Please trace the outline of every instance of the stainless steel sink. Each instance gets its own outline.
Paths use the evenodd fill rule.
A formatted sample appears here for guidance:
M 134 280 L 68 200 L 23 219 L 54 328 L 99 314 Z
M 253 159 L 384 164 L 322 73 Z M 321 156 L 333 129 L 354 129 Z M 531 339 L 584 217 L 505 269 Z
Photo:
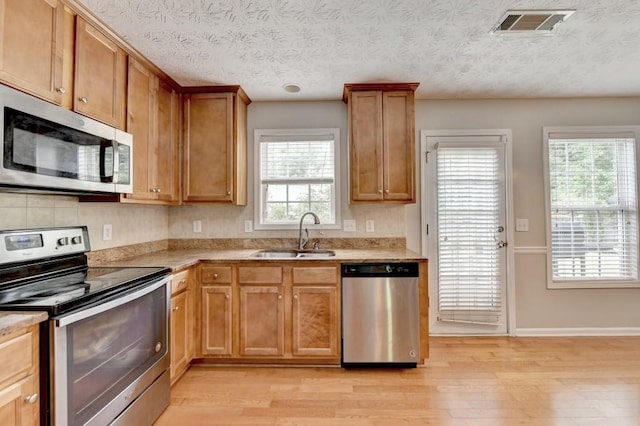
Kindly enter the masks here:
M 335 256 L 335 252 L 332 250 L 328 250 L 315 249 L 311 250 L 298 250 L 297 258 L 315 258 L 330 257 Z
M 332 250 L 322 250 L 318 249 L 314 250 L 298 250 L 276 249 L 264 249 L 251 254 L 251 257 L 258 258 L 322 258 L 335 256 L 335 252 Z
M 251 257 L 262 258 L 295 258 L 298 254 L 298 250 L 274 249 L 264 249 L 266 250 L 261 250 L 252 254 L 251 253 Z

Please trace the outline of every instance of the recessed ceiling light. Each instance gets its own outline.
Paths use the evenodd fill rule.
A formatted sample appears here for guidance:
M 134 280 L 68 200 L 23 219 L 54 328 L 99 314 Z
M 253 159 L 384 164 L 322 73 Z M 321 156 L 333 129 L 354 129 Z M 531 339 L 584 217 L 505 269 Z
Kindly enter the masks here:
M 573 14 L 576 10 L 508 10 L 500 19 L 496 25 L 492 28 L 491 33 L 500 35 L 512 33 L 546 34 L 550 34 L 558 24 L 562 23 Z
M 300 92 L 301 89 L 299 85 L 289 83 L 284 85 L 283 84 L 283 88 L 286 92 L 291 93 L 296 93 Z

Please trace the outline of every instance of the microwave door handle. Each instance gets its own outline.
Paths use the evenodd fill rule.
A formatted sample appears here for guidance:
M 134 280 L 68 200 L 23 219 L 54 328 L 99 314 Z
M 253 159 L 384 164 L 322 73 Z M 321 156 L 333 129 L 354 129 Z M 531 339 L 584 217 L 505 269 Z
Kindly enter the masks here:
M 116 183 L 118 182 L 119 166 L 120 162 L 119 155 L 119 144 L 117 141 L 113 140 L 110 142 L 112 143 L 113 151 L 113 165 L 112 182 Z
M 100 166 L 100 181 L 106 183 L 113 183 L 116 178 L 116 172 L 117 168 L 116 164 L 117 156 L 117 142 L 112 140 L 108 141 L 101 142 L 100 147 L 100 160 L 99 158 Z M 109 170 L 107 170 L 107 149 L 111 148 L 113 153 L 112 156 L 112 164 Z

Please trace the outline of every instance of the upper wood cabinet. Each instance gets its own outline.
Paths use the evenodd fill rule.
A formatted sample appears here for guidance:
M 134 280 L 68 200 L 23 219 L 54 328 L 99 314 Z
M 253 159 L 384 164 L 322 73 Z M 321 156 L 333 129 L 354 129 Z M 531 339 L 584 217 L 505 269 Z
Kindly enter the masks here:
M 173 204 L 179 202 L 178 160 L 179 102 L 177 93 L 171 86 L 161 80 L 142 64 L 130 56 L 127 91 L 127 131 L 132 134 L 134 139 L 133 164 L 133 194 L 125 194 L 125 200 L 130 201 L 166 204 Z
M 189 93 L 183 96 L 183 202 L 188 203 L 226 203 L 246 206 L 247 198 L 247 189 L 246 170 L 247 164 L 246 149 L 246 130 L 247 106 L 251 101 L 239 86 L 220 86 L 207 88 L 207 93 Z
M 78 112 L 121 129 L 125 128 L 126 83 L 127 71 L 126 52 L 117 44 L 81 17 L 77 15 L 76 21 L 75 72 L 73 109 Z
M 58 0 L 0 0 L 0 80 L 17 88 L 49 101 L 60 104 L 64 93 L 72 88 L 63 86 L 64 11 L 63 3 Z
M 350 202 L 378 202 L 411 203 L 415 202 L 415 142 L 414 93 L 418 83 L 399 83 L 397 84 L 345 84 L 343 99 L 348 105 L 349 145 L 349 161 L 350 177 L 349 186 Z

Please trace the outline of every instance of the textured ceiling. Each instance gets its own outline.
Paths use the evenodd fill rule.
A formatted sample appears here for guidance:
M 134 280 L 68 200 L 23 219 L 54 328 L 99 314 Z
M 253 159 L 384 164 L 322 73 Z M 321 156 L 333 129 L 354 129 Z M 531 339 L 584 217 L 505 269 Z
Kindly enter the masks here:
M 309 100 L 341 99 L 343 83 L 372 82 L 420 82 L 417 98 L 467 98 L 616 96 L 640 95 L 640 0 L 528 0 L 221 0 L 81 0 L 91 11 L 138 50 L 183 86 L 222 84 L 240 84 L 253 100 Z M 488 32 L 507 9 L 540 9 L 578 9 L 571 18 L 559 25 L 552 36 L 493 35 Z M 303 90 L 296 94 L 286 93 L 282 87 L 288 83 L 299 84 Z

